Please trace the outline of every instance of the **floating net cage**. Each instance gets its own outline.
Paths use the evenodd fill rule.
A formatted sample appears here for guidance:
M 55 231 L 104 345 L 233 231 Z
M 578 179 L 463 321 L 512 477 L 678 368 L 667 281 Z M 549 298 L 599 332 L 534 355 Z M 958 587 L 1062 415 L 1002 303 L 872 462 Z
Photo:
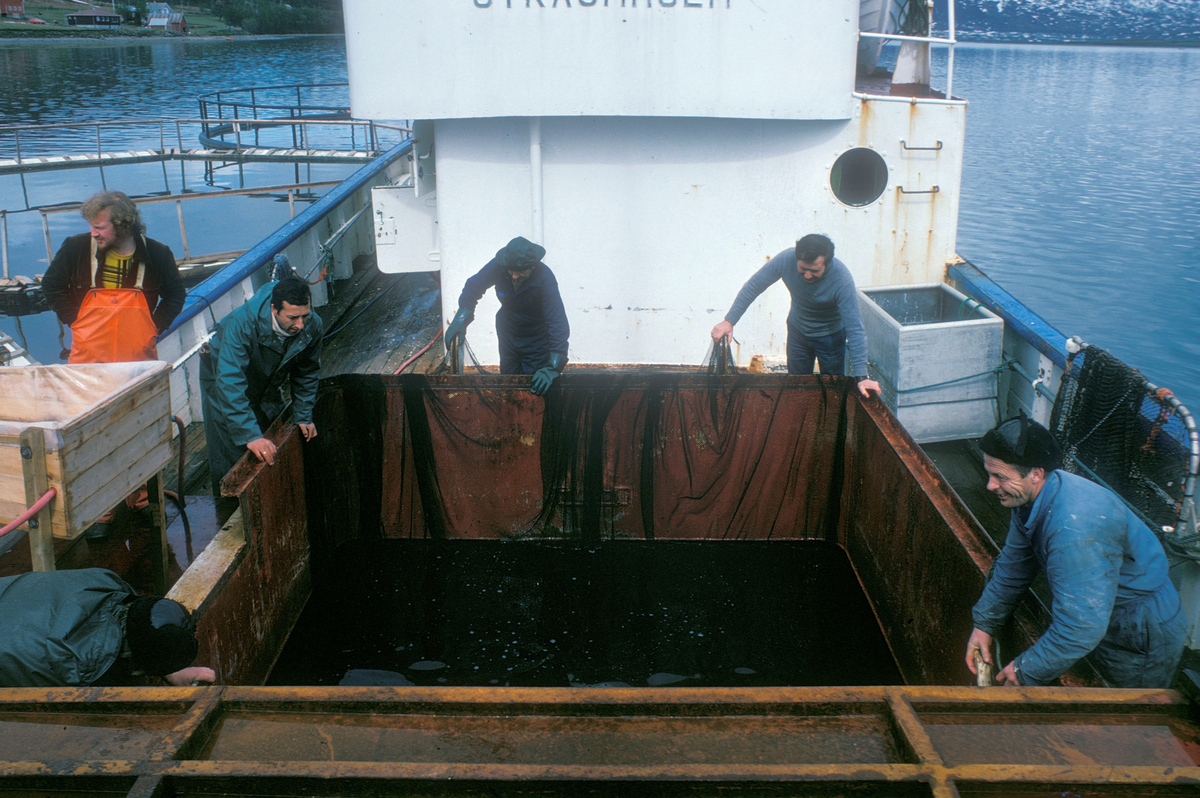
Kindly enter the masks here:
M 1165 547 L 1173 554 L 1200 560 L 1200 537 L 1198 533 L 1194 490 L 1200 463 L 1200 446 L 1195 421 L 1169 390 L 1157 388 L 1136 370 L 1101 348 L 1085 345 L 1069 357 L 1049 424 L 1065 455 L 1065 469 L 1100 481 L 1125 498 L 1151 527 L 1160 532 Z

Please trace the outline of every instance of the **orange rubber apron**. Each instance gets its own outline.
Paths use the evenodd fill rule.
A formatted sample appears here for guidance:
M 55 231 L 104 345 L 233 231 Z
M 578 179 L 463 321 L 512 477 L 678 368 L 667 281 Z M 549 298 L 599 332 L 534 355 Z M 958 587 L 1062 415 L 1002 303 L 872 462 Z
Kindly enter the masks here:
M 135 285 L 131 288 L 91 288 L 82 303 L 76 319 L 72 326 L 72 347 L 68 363 L 109 363 L 157 360 L 156 340 L 158 332 L 149 310 L 142 288 L 145 268 L 138 262 Z M 95 285 L 96 246 L 93 239 L 91 249 L 92 281 Z

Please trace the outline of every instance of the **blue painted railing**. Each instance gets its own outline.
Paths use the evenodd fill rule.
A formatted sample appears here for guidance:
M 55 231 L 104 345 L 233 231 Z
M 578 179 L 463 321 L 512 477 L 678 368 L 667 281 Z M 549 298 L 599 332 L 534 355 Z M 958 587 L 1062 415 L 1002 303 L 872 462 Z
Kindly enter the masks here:
M 210 303 L 236 286 L 244 279 L 271 263 L 273 258 L 320 221 L 331 211 L 360 189 L 396 160 L 407 155 L 412 150 L 412 138 L 400 143 L 361 168 L 310 206 L 214 275 L 189 292 L 182 311 L 172 324 L 159 338 L 169 335 L 209 307 Z
M 1003 319 L 1006 325 L 1062 369 L 1066 367 L 1065 335 L 1027 307 L 1007 291 L 989 278 L 972 263 L 964 262 L 948 266 L 948 274 L 958 285 L 963 292 Z

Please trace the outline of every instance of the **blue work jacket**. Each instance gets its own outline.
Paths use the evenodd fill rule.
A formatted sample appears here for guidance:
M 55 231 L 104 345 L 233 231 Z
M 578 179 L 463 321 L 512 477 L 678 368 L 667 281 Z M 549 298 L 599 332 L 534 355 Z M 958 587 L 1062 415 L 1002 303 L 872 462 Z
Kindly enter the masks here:
M 1134 631 L 1121 628 L 1110 629 L 1110 618 L 1116 609 L 1139 602 L 1161 591 L 1176 592 L 1168 577 L 1168 564 L 1162 546 L 1147 526 L 1112 491 L 1076 475 L 1058 469 L 1049 473 L 1025 520 L 1017 508 L 1012 511 L 1008 536 L 988 583 L 973 610 L 974 626 L 995 636 L 1041 567 L 1045 571 L 1052 596 L 1051 624 L 1035 644 L 1014 659 L 1021 685 L 1047 685 L 1104 642 L 1136 652 L 1140 643 L 1118 639 Z M 1167 624 L 1170 617 L 1151 620 Z M 1177 598 L 1165 606 L 1179 606 Z
M 515 289 L 509 272 L 493 258 L 481 270 L 466 281 L 459 298 L 459 307 L 473 312 L 485 292 L 494 286 L 501 308 L 495 317 L 499 336 L 511 338 L 517 347 L 522 349 L 540 346 L 551 352 L 568 353 L 569 325 L 555 276 L 544 263 L 539 262 L 520 286 Z
M 290 380 L 293 423 L 311 423 L 319 379 L 323 328 L 321 320 L 314 309 L 299 334 L 282 342 L 273 330 L 271 319 L 271 295 L 275 282 L 261 288 L 248 302 L 224 318 L 210 343 L 210 357 L 201 359 L 200 379 L 218 415 L 212 422 L 222 424 L 234 443 L 241 447 L 263 436 L 263 427 L 279 415 L 285 405 L 282 390 L 285 380 Z

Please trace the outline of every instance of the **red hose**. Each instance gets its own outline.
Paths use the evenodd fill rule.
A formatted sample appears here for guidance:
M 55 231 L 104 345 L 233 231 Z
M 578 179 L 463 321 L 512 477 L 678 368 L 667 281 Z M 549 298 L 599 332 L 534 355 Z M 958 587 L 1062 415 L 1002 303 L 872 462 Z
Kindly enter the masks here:
M 57 493 L 56 488 L 50 488 L 46 493 L 21 515 L 16 519 L 3 527 L 0 531 L 0 537 L 14 530 L 38 514 L 49 502 Z
M 430 349 L 430 348 L 442 335 L 443 330 L 439 329 L 438 333 L 434 337 L 434 338 L 421 349 L 398 367 L 394 374 L 398 374 L 409 365 Z

